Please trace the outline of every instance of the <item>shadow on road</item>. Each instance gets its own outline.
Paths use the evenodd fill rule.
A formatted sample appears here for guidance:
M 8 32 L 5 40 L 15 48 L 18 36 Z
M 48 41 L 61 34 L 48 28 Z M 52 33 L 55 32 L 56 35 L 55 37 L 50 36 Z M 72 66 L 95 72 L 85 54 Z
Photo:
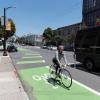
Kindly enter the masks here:
M 95 68 L 97 69 L 93 70 L 90 71 L 83 67 L 85 66 L 82 65 L 76 65 L 76 67 L 75 68 L 79 70 L 87 72 L 95 75 L 100 76 L 100 68 Z
M 60 80 L 52 78 L 48 78 L 47 81 L 54 86 L 58 85 L 59 86 L 67 90 L 71 90 L 70 89 L 65 87 L 61 82 Z

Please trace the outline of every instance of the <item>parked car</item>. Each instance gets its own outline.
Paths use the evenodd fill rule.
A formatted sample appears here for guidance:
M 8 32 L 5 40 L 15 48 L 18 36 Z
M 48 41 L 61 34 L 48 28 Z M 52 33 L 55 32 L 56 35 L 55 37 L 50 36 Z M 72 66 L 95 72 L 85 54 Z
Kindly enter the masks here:
M 25 46 L 25 44 L 22 44 L 20 45 Z
M 67 51 L 73 51 L 73 47 L 74 49 L 73 45 L 68 45 L 64 47 L 64 50 Z
M 51 50 L 57 50 L 57 47 L 55 46 L 51 46 Z
M 50 50 L 57 50 L 57 47 L 52 45 L 51 45 L 47 47 L 49 51 Z
M 7 46 L 7 51 L 10 52 L 17 52 L 18 51 L 17 47 L 13 44 L 11 44 Z
M 47 47 L 48 46 L 44 45 L 40 48 L 45 49 L 47 49 Z
M 51 50 L 51 46 L 50 45 L 46 47 L 48 48 L 46 49 Z

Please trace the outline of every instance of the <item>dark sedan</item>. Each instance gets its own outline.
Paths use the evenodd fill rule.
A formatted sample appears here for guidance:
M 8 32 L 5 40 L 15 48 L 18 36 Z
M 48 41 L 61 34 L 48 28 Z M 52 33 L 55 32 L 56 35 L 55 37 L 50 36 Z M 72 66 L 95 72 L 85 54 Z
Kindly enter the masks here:
M 7 51 L 10 52 L 17 52 L 18 51 L 17 47 L 13 44 L 11 44 L 7 46 Z

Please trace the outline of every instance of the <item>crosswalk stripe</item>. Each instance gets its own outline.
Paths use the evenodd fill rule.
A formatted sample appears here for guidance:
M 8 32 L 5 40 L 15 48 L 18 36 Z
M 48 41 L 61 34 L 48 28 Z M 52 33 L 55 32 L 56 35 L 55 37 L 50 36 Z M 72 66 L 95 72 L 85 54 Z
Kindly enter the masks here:
M 35 55 L 39 56 L 41 54 L 24 54 L 27 56 L 37 56 Z
M 42 56 L 24 56 L 26 57 L 22 57 L 22 59 L 33 58 L 42 58 Z
M 34 63 L 32 64 L 37 63 L 45 63 L 45 60 L 38 60 L 34 61 L 20 61 L 16 63 L 19 64 L 31 64 Z

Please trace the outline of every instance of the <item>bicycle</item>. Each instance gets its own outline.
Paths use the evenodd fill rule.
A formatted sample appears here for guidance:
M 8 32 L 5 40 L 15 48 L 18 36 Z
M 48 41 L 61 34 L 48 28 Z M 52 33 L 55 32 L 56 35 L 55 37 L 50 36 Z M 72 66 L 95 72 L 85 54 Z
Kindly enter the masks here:
M 70 88 L 72 85 L 72 77 L 70 73 L 67 69 L 66 70 L 64 65 L 62 65 L 59 69 L 58 67 L 58 71 L 56 75 L 56 68 L 55 70 L 56 65 L 54 64 L 52 65 L 51 65 L 49 70 L 50 76 L 51 77 L 55 80 L 58 78 L 60 79 L 59 82 L 60 80 L 60 84 L 67 88 Z

